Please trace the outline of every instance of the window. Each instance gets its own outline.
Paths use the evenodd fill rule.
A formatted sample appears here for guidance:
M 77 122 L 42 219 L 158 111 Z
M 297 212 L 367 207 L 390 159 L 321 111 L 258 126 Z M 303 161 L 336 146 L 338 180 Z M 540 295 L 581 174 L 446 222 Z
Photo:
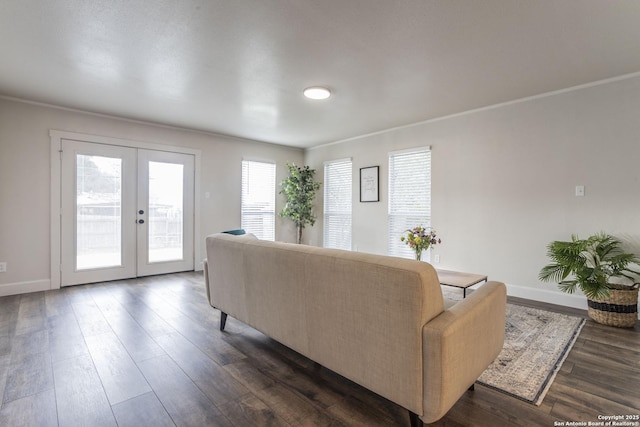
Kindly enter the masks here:
M 388 255 L 414 259 L 415 255 L 405 243 L 401 242 L 400 238 L 406 230 L 419 225 L 426 227 L 431 227 L 431 156 L 430 147 L 389 153 L 389 176 L 388 237 Z M 429 258 L 429 251 L 425 251 L 427 256 Z
M 255 234 L 259 239 L 275 241 L 275 164 L 271 163 L 252 161 L 242 161 L 242 188 L 241 211 L 241 226 L 246 232 Z
M 323 236 L 324 247 L 351 250 L 352 230 L 352 163 L 351 159 L 344 159 L 334 161 L 326 162 L 324 166 L 324 238 Z

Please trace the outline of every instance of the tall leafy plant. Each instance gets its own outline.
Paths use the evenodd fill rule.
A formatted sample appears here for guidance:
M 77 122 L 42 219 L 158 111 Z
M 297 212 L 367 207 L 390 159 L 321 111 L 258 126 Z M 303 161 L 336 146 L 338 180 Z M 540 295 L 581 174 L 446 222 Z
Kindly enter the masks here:
M 621 249 L 621 242 L 617 239 L 602 232 L 591 236 L 586 239 L 579 239 L 576 235 L 572 235 L 572 241 L 554 241 L 549 244 L 547 254 L 552 262 L 540 270 L 539 279 L 543 281 L 557 281 L 560 290 L 564 292 L 573 293 L 578 286 L 589 299 L 603 299 L 608 297 L 610 289 L 618 287 L 610 282 L 610 278 L 624 278 L 632 282 L 636 280 L 639 272 L 631 268 L 632 265 L 637 265 L 640 261 L 634 254 L 624 253 Z
M 320 183 L 314 182 L 315 169 L 311 169 L 307 166 L 301 167 L 297 166 L 293 163 L 287 163 L 287 167 L 289 171 L 289 176 L 283 180 L 280 184 L 281 189 L 280 194 L 286 195 L 286 203 L 279 216 L 291 219 L 295 224 L 297 228 L 297 244 L 301 243 L 302 239 L 302 231 L 306 225 L 315 225 L 316 217 L 313 213 L 313 204 L 316 192 L 320 187 Z

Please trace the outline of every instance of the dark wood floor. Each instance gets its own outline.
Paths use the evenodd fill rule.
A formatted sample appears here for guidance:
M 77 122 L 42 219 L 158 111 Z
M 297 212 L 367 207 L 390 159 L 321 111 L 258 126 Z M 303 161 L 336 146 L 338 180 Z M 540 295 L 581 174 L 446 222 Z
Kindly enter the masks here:
M 409 426 L 407 411 L 321 367 L 230 317 L 225 333 L 218 330 L 219 312 L 208 306 L 200 273 L 184 273 L 143 279 L 84 286 L 0 298 L 0 426 L 245 426 Z M 447 415 L 434 426 L 555 426 L 554 422 L 579 421 L 598 421 L 598 415 L 640 415 L 640 327 L 625 329 L 605 327 L 588 321 L 540 408 L 478 385 L 473 392 L 467 392 Z M 581 311 L 534 303 L 533 306 L 582 315 Z

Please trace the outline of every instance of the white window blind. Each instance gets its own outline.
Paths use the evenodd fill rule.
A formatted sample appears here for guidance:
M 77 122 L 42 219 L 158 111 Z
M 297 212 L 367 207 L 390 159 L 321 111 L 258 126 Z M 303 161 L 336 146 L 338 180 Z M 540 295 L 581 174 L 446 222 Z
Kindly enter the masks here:
M 246 232 L 255 234 L 259 239 L 275 241 L 275 199 L 276 189 L 275 185 L 276 165 L 271 163 L 252 161 L 242 161 L 242 187 L 241 210 L 241 226 Z
M 400 239 L 406 230 L 421 225 L 425 227 L 431 227 L 431 154 L 429 147 L 399 152 L 389 154 L 389 186 L 388 249 L 389 255 L 407 258 L 415 258 L 414 252 Z M 429 261 L 429 251 L 426 251 L 427 261 Z
M 352 163 L 351 159 L 343 159 L 324 163 L 324 218 L 323 241 L 324 247 L 351 250 L 352 234 Z

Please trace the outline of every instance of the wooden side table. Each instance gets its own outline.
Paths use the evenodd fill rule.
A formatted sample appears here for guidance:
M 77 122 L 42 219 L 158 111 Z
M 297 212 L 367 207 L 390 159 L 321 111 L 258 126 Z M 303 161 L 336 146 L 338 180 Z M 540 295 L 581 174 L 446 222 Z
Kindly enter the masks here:
M 447 270 L 436 269 L 439 279 L 440 285 L 455 287 L 463 289 L 463 298 L 466 298 L 466 289 L 481 282 L 487 282 L 488 279 L 486 275 L 482 275 L 469 273 L 459 272 Z

